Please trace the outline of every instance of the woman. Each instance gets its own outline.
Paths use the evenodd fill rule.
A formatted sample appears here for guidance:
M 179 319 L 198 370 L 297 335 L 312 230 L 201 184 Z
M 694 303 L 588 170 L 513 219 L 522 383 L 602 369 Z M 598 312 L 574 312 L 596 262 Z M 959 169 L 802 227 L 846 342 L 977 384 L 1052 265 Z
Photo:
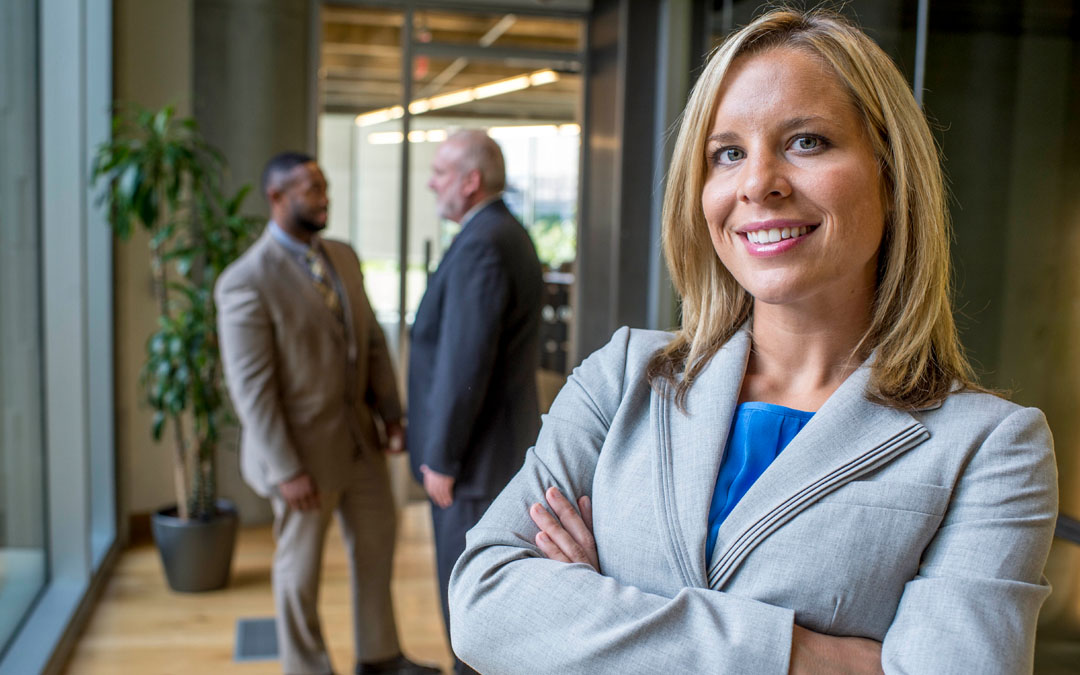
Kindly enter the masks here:
M 683 304 L 683 326 L 676 334 L 622 329 L 575 371 L 556 401 L 523 468 L 471 533 L 450 585 L 454 650 L 484 673 L 793 672 L 1014 673 L 1031 671 L 1036 615 L 1049 590 L 1041 579 L 1056 515 L 1056 481 L 1050 434 L 1041 411 L 1019 407 L 977 388 L 958 344 L 948 299 L 948 237 L 942 174 L 928 126 L 899 71 L 870 39 L 835 14 L 771 11 L 732 36 L 711 58 L 688 102 L 669 174 L 663 221 L 665 255 Z

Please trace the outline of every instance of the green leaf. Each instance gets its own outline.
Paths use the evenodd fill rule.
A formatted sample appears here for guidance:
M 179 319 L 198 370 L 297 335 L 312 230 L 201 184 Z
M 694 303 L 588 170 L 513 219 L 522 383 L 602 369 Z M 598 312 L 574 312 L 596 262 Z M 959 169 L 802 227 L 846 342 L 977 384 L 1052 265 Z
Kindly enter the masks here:
M 152 436 L 155 441 L 160 441 L 166 420 L 166 416 L 164 412 L 159 410 L 153 414 L 152 429 Z
M 166 343 L 165 338 L 161 333 L 155 333 L 152 337 L 148 346 L 148 351 L 153 355 L 163 355 L 165 352 Z

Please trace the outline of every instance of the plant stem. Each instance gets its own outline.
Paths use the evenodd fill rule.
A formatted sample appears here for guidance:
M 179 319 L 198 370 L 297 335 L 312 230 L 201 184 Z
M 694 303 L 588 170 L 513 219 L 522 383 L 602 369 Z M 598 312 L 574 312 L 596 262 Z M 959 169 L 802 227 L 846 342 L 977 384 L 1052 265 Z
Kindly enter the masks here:
M 176 492 L 178 516 L 182 520 L 187 521 L 190 517 L 187 500 L 187 494 L 185 456 L 184 448 L 186 443 L 179 415 L 173 415 L 173 422 L 175 438 L 174 463 L 174 487 Z
M 185 521 L 189 519 L 189 511 L 187 501 L 187 481 L 185 459 L 186 441 L 180 415 L 172 414 L 175 441 L 174 454 L 174 487 L 176 492 L 178 517 Z M 171 316 L 168 303 L 167 270 L 160 251 L 161 243 L 153 248 L 153 263 L 155 271 L 156 293 L 159 306 L 160 315 L 167 318 Z M 166 216 L 172 215 L 166 209 Z M 162 190 L 162 198 L 166 197 Z

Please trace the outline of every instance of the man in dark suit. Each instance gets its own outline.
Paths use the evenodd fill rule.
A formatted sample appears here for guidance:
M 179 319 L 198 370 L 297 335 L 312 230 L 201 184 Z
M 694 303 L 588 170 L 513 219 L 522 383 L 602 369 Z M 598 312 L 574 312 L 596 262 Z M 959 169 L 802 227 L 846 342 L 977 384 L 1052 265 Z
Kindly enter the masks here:
M 468 130 L 454 133 L 437 149 L 428 186 L 435 192 L 440 217 L 460 223 L 462 228 L 431 278 L 412 327 L 409 374 L 409 417 L 408 442 L 413 470 L 431 498 L 439 580 L 445 622 L 448 629 L 447 591 L 450 573 L 465 544 L 465 532 L 476 523 L 497 494 L 521 466 L 527 448 L 534 443 L 540 426 L 535 376 L 539 363 L 539 329 L 542 287 L 541 267 L 529 235 L 500 198 L 506 177 L 500 147 L 481 130 Z M 472 671 L 458 661 L 455 668 L 458 673 Z
M 440 672 L 408 661 L 400 651 L 391 598 L 390 584 L 395 532 L 395 512 L 377 419 L 385 429 L 386 447 L 402 449 L 401 407 L 386 342 L 365 294 L 359 261 L 349 244 L 322 239 L 318 234 L 327 224 L 327 182 L 313 158 L 299 153 L 282 153 L 268 162 L 261 184 L 270 204 L 272 218 L 261 238 L 221 274 L 215 289 L 225 380 L 242 426 L 241 469 L 246 482 L 273 504 L 275 547 L 272 578 L 282 669 L 289 674 L 327 674 L 332 671 L 316 608 L 323 548 L 331 516 L 337 516 L 350 558 L 353 595 L 356 674 L 416 675 Z

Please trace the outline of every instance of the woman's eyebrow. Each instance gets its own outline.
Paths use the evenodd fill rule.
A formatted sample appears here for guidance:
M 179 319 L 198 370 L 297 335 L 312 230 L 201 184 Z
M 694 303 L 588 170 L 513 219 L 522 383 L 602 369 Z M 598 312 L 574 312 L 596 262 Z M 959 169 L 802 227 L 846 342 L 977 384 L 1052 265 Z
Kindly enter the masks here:
M 780 128 L 787 131 L 801 127 L 813 122 L 822 123 L 828 123 L 827 119 L 821 116 L 815 115 L 809 115 L 790 118 L 782 123 Z
M 706 140 L 707 144 L 714 142 L 722 145 L 733 144 L 738 140 L 738 135 L 733 132 L 720 132 L 722 133 L 711 134 Z
M 829 123 L 828 119 L 819 115 L 808 115 L 789 118 L 783 121 L 777 128 L 783 132 L 788 132 L 805 126 L 811 123 Z M 707 138 L 705 143 L 716 143 L 722 145 L 734 144 L 738 142 L 740 135 L 734 132 L 728 131 L 711 134 Z

